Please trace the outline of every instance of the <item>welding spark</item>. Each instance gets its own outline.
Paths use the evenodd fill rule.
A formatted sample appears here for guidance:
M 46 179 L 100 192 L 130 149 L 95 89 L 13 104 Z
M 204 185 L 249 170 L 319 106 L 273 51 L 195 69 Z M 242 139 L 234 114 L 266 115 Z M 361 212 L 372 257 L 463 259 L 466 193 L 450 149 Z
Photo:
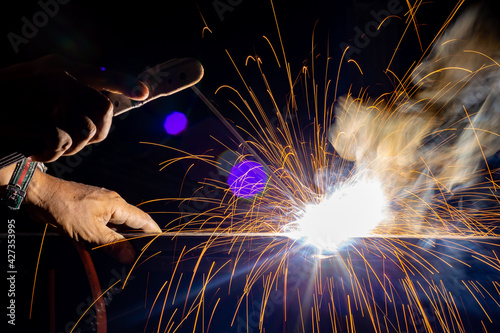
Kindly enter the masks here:
M 275 15 L 282 55 L 274 50 L 272 39 L 265 38 L 280 69 L 286 69 L 286 84 L 290 89 L 285 108 L 281 109 L 269 82 L 270 75 L 264 73 L 260 56 L 248 56 L 244 69 L 226 52 L 246 90 L 241 92 L 233 86 L 221 85 L 214 94 L 228 94 L 230 103 L 249 123 L 233 125 L 196 87 L 191 88 L 227 128 L 239 145 L 233 156 L 186 155 L 163 162 L 162 169 L 178 160 L 193 159 L 217 168 L 227 179 L 206 179 L 191 197 L 150 200 L 178 203 L 183 213 L 165 226 L 165 236 L 203 236 L 208 240 L 189 249 L 184 247 L 176 263 L 190 260 L 189 254 L 199 252 L 191 278 L 174 270 L 164 299 L 174 305 L 180 285 L 188 285 L 183 310 L 162 308 L 157 328 L 163 330 L 168 315 L 165 332 L 184 331 L 190 316 L 195 331 L 206 328 L 204 314 L 211 313 L 209 323 L 226 322 L 226 304 L 234 309 L 231 330 L 260 331 L 295 331 L 301 326 L 303 331 L 324 332 L 470 332 L 468 326 L 486 331 L 500 309 L 499 258 L 497 252 L 475 250 L 498 239 L 498 218 L 500 211 L 497 181 L 489 167 L 484 181 L 480 164 L 500 150 L 497 89 L 498 67 L 498 50 L 496 33 L 488 39 L 474 31 L 483 17 L 473 11 L 440 37 L 429 56 L 399 78 L 388 65 L 387 72 L 394 76 L 396 89 L 375 99 L 369 97 L 367 90 L 351 91 L 344 97 L 337 96 L 340 68 L 337 72 L 334 90 L 326 70 L 324 95 L 334 92 L 332 105 L 326 97 L 322 100 L 314 64 L 320 58 L 313 46 L 311 64 L 303 67 L 297 77 L 292 76 Z M 227 295 L 239 294 L 235 307 L 218 297 L 224 289 L 220 283 L 209 286 L 210 279 L 218 272 L 213 263 L 207 275 L 200 271 L 201 264 L 210 260 L 212 253 L 232 254 L 219 268 L 231 266 Z M 262 76 L 276 121 L 270 118 L 255 82 L 247 80 L 244 74 L 254 64 Z M 479 263 L 491 269 L 492 281 L 474 281 Z M 305 246 L 321 260 L 302 260 L 294 255 Z M 407 28 L 416 21 L 415 14 L 421 2 L 411 6 L 409 1 Z M 451 274 L 464 277 L 460 286 L 447 277 Z M 278 305 L 283 309 L 283 326 L 276 319 Z M 459 1 L 446 22 L 446 27 L 464 1 Z M 466 298 L 483 311 L 479 315 L 467 304 Z M 236 281 L 244 275 L 244 287 L 238 291 Z M 295 91 L 300 85 L 303 89 L 305 104 Z M 483 45 L 491 45 L 494 49 L 475 52 L 467 50 L 483 50 Z M 347 61 L 363 73 L 358 62 Z M 197 278 L 202 284 L 194 293 Z M 170 286 L 176 288 L 172 296 L 168 291 Z M 290 320 L 289 313 L 301 315 Z M 214 191 L 224 195 L 211 196 Z M 331 58 L 327 53 L 327 68 Z
M 389 215 L 388 203 L 381 181 L 374 179 L 359 179 L 339 185 L 330 193 L 325 195 L 319 202 L 309 204 L 300 212 L 297 220 L 288 224 L 285 229 L 285 233 L 293 239 L 297 239 L 315 247 L 322 253 L 330 253 L 339 249 L 350 239 L 354 237 L 365 237 L 370 235 L 374 228 L 387 219 Z

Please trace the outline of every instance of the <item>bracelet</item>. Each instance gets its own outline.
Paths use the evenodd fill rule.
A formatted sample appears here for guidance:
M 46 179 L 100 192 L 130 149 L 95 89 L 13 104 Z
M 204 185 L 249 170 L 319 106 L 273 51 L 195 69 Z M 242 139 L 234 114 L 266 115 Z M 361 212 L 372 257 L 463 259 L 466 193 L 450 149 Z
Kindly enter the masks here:
M 19 210 L 20 206 L 26 195 L 26 191 L 35 171 L 38 166 L 37 162 L 32 161 L 31 157 L 27 157 L 17 163 L 15 170 L 6 189 L 5 195 L 2 201 L 9 209 L 14 210 Z

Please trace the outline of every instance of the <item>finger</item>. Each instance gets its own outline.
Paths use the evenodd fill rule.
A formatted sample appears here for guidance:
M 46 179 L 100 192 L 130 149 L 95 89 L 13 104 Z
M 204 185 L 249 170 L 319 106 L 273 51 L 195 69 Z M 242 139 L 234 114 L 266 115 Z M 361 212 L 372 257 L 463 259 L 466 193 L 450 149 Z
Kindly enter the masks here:
M 62 106 L 65 119 L 63 121 L 71 130 L 73 134 L 77 135 L 78 139 L 83 140 L 89 139 L 85 143 L 92 143 L 99 142 L 105 139 L 109 133 L 113 117 L 113 106 L 110 100 L 98 91 L 75 80 L 68 75 L 68 86 L 72 86 L 68 90 L 63 106 Z
M 55 128 L 54 130 L 41 134 L 37 142 L 32 141 L 32 146 L 26 149 L 32 152 L 27 155 L 32 156 L 35 161 L 43 162 L 47 163 L 52 162 L 56 160 L 66 153 L 67 150 L 72 146 L 73 142 L 71 136 L 65 131 L 59 128 Z
M 2 152 L 11 152 L 16 151 L 28 156 L 32 157 L 39 162 L 52 162 L 56 160 L 66 152 L 72 145 L 72 140 L 70 135 L 64 130 L 46 122 L 42 120 L 36 122 L 36 125 L 28 123 L 24 124 L 24 132 L 14 130 L 10 131 L 8 128 L 1 133 L 11 140 L 12 144 L 6 149 L 1 149 Z
M 104 98 L 108 101 L 103 103 L 103 107 L 99 109 L 95 108 L 92 110 L 95 112 L 90 113 L 89 116 L 92 120 L 96 127 L 96 131 L 94 136 L 90 139 L 89 144 L 100 142 L 104 140 L 108 135 L 112 124 L 113 116 L 113 106 L 111 102 L 108 98 L 101 94 L 103 98 Z
M 126 240 L 122 235 L 112 230 L 106 226 L 101 224 L 97 224 L 99 236 L 97 240 L 96 238 L 96 243 L 100 245 L 109 244 L 109 245 L 104 247 L 104 250 L 112 257 L 117 260 L 121 263 L 125 264 L 129 264 L 133 262 L 135 258 L 135 251 L 133 247 L 130 242 Z
M 139 80 L 133 76 L 126 74 L 110 70 L 102 70 L 90 65 L 75 63 L 71 63 L 68 72 L 77 79 L 82 82 L 99 91 L 105 90 L 110 92 L 123 94 L 129 98 L 136 100 L 143 100 L 147 98 L 149 93 L 147 86 Z
M 95 136 L 97 131 L 97 127 L 88 117 L 84 117 L 80 119 L 73 119 L 67 130 L 72 139 L 72 145 L 65 151 L 64 155 L 72 155 L 77 153 L 85 147 Z
M 123 200 L 120 200 L 114 210 L 109 222 L 119 225 L 124 225 L 131 228 L 136 229 L 140 229 L 147 233 L 161 233 L 162 231 L 153 219 L 147 214 L 138 208 L 127 203 Z

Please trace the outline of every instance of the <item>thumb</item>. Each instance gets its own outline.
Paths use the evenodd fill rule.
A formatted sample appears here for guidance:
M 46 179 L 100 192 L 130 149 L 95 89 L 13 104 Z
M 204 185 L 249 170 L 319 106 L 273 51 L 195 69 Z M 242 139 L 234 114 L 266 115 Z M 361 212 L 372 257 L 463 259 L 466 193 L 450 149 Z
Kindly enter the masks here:
M 98 244 L 110 244 L 104 247 L 104 251 L 113 258 L 123 264 L 130 264 L 134 261 L 135 257 L 135 251 L 131 243 L 122 235 L 112 230 L 105 225 L 98 224 L 98 235 L 99 235 L 97 240 Z

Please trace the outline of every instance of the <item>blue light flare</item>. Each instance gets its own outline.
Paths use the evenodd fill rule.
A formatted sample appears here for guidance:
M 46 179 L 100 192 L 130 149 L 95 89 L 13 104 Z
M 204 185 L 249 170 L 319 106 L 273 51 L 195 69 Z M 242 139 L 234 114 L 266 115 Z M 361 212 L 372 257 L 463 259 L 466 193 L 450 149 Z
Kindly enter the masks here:
M 182 113 L 177 111 L 174 111 L 167 116 L 164 123 L 164 127 L 167 133 L 171 135 L 177 135 L 184 131 L 187 125 L 187 120 L 186 116 Z

